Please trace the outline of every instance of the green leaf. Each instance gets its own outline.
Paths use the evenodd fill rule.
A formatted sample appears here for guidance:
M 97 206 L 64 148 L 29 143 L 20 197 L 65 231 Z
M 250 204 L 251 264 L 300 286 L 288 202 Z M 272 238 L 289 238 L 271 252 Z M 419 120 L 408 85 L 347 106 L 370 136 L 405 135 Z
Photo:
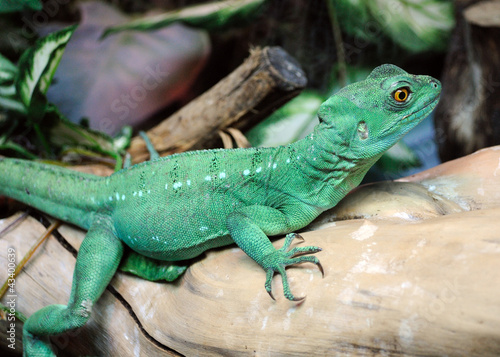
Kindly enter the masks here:
M 164 13 L 159 15 L 141 18 L 122 25 L 110 27 L 105 30 L 102 37 L 106 37 L 110 34 L 126 30 L 140 30 L 142 31 L 159 29 L 167 26 L 175 22 L 180 22 L 193 27 L 205 29 L 209 31 L 219 31 L 235 25 L 239 25 L 248 23 L 260 14 L 266 0 L 226 0 L 187 7 L 183 9 Z
M 10 150 L 17 153 L 19 156 L 27 159 L 34 160 L 38 159 L 39 158 L 35 155 L 31 153 L 23 147 L 18 144 L 13 142 L 9 140 L 5 143 L 0 143 L 0 151 Z
M 25 106 L 20 102 L 17 100 L 12 98 L 4 97 L 0 96 L 0 108 L 17 112 L 26 115 L 27 113 Z
M 28 108 L 30 113 L 37 108 L 45 107 L 45 104 L 40 102 L 44 100 L 47 91 L 60 60 L 64 51 L 66 45 L 77 26 L 71 26 L 60 31 L 52 33 L 45 37 L 38 40 L 33 47 L 26 50 L 22 55 L 18 64 L 18 72 L 15 78 L 15 83 L 18 95 L 22 103 Z
M 47 111 L 49 115 L 55 116 L 57 122 L 51 130 L 52 143 L 58 146 L 78 146 L 88 148 L 103 153 L 116 153 L 128 145 L 130 141 L 131 131 L 130 129 L 125 130 L 122 137 L 114 139 L 104 133 L 87 128 L 71 122 L 59 112 L 55 106 L 50 105 Z
M 80 126 L 80 125 L 70 122 L 54 105 L 50 104 L 47 110 L 47 117 L 54 123 L 50 130 L 50 134 L 51 144 L 59 147 L 63 147 L 67 149 L 72 148 L 83 148 L 91 150 L 95 152 L 108 155 L 112 157 L 116 160 L 116 168 L 121 168 L 122 164 L 121 154 L 130 144 L 132 133 L 132 127 L 124 126 L 120 134 L 113 138 L 104 133 Z
M 16 89 L 13 83 L 12 85 L 0 85 L 0 97 L 15 97 L 16 95 Z
M 17 12 L 27 10 L 35 10 L 37 11 L 42 10 L 42 4 L 40 0 L 2 0 L 0 3 L 0 13 L 4 13 Z
M 245 134 L 252 146 L 258 146 L 269 147 L 289 144 L 309 134 L 318 122 L 316 114 L 320 105 L 325 99 L 321 94 L 311 90 L 305 90 L 251 129 Z
M 435 51 L 444 51 L 447 47 L 449 37 L 454 26 L 453 1 L 449 0 L 326 0 L 331 3 L 338 19 L 342 30 L 355 38 L 354 44 L 360 50 L 366 47 L 368 43 L 380 44 L 388 38 L 406 50 L 412 52 Z
M 9 60 L 5 57 L 0 54 L 0 84 L 14 80 L 14 78 L 18 71 L 16 66 Z
M 45 96 L 66 46 L 77 26 L 72 26 L 49 35 L 37 41 L 34 46 L 25 51 L 22 55 L 17 67 L 6 58 L 0 55 L 0 106 L 4 111 L 4 116 L 0 118 L 3 127 L 11 128 L 8 133 L 3 132 L 0 138 L 0 150 L 12 150 L 21 156 L 31 158 L 35 156 L 11 140 L 17 120 L 22 120 L 24 128 L 29 128 L 22 134 L 29 137 L 29 141 L 39 146 L 47 157 L 52 157 L 63 148 L 89 149 L 102 154 L 106 154 L 113 157 L 116 162 L 116 167 L 121 167 L 121 153 L 130 142 L 132 131 L 129 127 L 123 129 L 120 136 L 112 138 L 105 134 L 91 130 L 70 122 L 66 118 L 54 105 L 48 102 Z

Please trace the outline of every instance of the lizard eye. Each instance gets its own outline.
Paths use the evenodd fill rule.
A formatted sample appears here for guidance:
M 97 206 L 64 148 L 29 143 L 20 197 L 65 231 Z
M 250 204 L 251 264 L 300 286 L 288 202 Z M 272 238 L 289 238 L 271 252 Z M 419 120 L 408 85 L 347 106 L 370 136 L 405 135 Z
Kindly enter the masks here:
M 392 95 L 395 100 L 400 103 L 404 102 L 408 99 L 411 92 L 408 87 L 402 87 L 393 92 Z

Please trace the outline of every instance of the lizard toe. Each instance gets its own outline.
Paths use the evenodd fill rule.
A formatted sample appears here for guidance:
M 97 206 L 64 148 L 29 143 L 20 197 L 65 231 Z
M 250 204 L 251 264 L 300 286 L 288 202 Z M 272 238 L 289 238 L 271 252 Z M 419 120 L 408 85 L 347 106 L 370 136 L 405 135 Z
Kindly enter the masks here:
M 306 247 L 295 248 L 287 252 L 284 248 L 287 246 L 287 241 L 285 241 L 284 247 L 273 252 L 265 257 L 262 265 L 266 272 L 266 277 L 265 288 L 273 300 L 275 299 L 272 293 L 272 280 L 276 272 L 282 276 L 283 294 L 288 300 L 295 301 L 302 301 L 306 297 L 295 297 L 291 291 L 288 280 L 285 268 L 288 266 L 305 262 L 310 262 L 317 265 L 323 276 L 324 276 L 324 270 L 318 258 L 314 256 L 306 255 L 304 254 L 312 254 L 321 251 L 321 248 L 312 246 Z

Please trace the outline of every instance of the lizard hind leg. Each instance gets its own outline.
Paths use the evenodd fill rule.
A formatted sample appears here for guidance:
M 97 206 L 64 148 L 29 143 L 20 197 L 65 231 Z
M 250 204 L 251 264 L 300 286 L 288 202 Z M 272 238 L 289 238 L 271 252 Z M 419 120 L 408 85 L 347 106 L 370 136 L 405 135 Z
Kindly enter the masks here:
M 49 336 L 59 334 L 83 326 L 90 317 L 93 305 L 102 294 L 116 271 L 123 253 L 123 244 L 115 235 L 108 217 L 99 217 L 94 222 L 82 243 L 78 255 L 73 276 L 72 289 L 68 305 L 49 305 L 39 310 L 29 317 L 23 328 L 24 356 L 55 356 L 49 341 Z
M 164 280 L 170 282 L 174 281 L 184 273 L 189 266 L 189 262 L 177 262 L 161 261 L 141 255 L 133 251 L 129 251 L 125 253 L 119 268 L 122 271 L 127 272 L 150 281 L 155 281 Z

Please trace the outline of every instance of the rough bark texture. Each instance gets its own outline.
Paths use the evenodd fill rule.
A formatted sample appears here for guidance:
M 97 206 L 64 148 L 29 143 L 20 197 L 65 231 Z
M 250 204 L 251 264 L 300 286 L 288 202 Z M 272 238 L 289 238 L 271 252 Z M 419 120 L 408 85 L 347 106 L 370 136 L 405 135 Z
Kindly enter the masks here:
M 452 37 L 443 75 L 443 94 L 435 113 L 437 137 L 441 159 L 445 161 L 469 154 L 481 148 L 499 144 L 500 140 L 500 69 L 500 1 L 456 0 L 457 10 L 457 24 Z
M 283 299 L 280 276 L 274 278 L 273 289 L 277 301 L 271 300 L 264 289 L 265 273 L 237 247 L 211 251 L 190 267 L 184 276 L 174 284 L 150 282 L 119 272 L 94 308 L 90 321 L 82 329 L 52 339 L 61 355 L 152 356 L 178 355 L 195 356 L 305 355 L 372 356 L 402 356 L 471 355 L 492 356 L 500 354 L 500 284 L 500 246 L 498 218 L 500 214 L 500 147 L 494 147 L 445 164 L 403 180 L 361 187 L 352 193 L 338 206 L 322 216 L 302 234 L 308 244 L 324 248 L 318 255 L 325 269 L 324 279 L 315 266 L 310 263 L 287 269 L 292 290 L 297 296 L 308 295 L 301 305 Z M 33 257 L 15 282 L 16 309 L 28 316 L 46 304 L 66 303 L 70 292 L 75 259 L 71 246 L 78 250 L 85 232 L 64 224 Z M 14 247 L 18 262 L 45 228 L 37 220 L 30 218 L 4 232 L 0 241 L 0 280 L 7 278 L 7 250 Z M 0 221 L 0 231 L 16 219 L 16 215 Z M 16 352 L 20 353 L 21 325 L 18 321 Z M 0 347 L 8 351 L 6 339 L 2 337 Z M 281 247 L 283 238 L 273 243 Z M 5 305 L 9 301 L 6 295 L 1 301 Z
M 238 68 L 208 91 L 185 106 L 161 123 L 147 132 L 155 148 L 163 155 L 194 149 L 209 148 L 214 147 L 214 143 L 218 138 L 219 130 L 232 126 L 243 129 L 255 124 L 276 109 L 299 93 L 305 86 L 307 82 L 305 75 L 295 60 L 279 47 L 268 47 L 253 50 L 247 60 Z M 135 137 L 132 142 L 129 152 L 135 162 L 143 161 L 147 156 L 147 151 L 144 142 L 140 137 Z

